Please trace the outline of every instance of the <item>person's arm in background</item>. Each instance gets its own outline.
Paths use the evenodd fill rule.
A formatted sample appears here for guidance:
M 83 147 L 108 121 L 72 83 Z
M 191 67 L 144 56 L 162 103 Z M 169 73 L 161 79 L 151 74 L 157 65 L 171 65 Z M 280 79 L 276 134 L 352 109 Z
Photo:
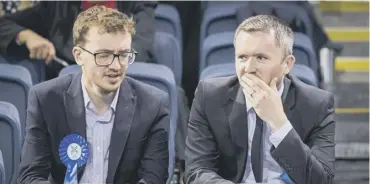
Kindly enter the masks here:
M 41 2 L 29 8 L 10 15 L 6 15 L 0 18 L 0 54 L 7 55 L 13 50 L 13 52 L 18 49 L 19 45 L 25 44 L 30 53 L 30 59 L 45 59 L 48 63 L 55 55 L 55 49 L 53 44 L 42 36 L 40 35 L 46 35 L 47 28 L 45 18 L 48 8 L 48 2 Z
M 154 36 L 155 34 L 154 13 L 158 3 L 154 1 L 145 1 L 141 2 L 131 2 L 130 12 L 133 16 L 136 23 L 136 33 L 132 41 L 133 47 L 138 53 L 136 60 L 138 61 L 149 62 L 154 59 Z

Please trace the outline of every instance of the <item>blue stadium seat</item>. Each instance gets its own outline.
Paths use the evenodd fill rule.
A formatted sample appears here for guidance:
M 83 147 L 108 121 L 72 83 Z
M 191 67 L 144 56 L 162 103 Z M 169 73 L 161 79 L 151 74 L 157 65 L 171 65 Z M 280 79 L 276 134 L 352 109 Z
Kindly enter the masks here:
M 15 105 L 19 113 L 22 133 L 22 136 L 25 129 L 27 105 L 28 101 L 28 92 L 32 85 L 31 76 L 28 70 L 22 66 L 9 64 L 0 64 L 0 101 L 8 102 Z
M 318 79 L 313 70 L 305 65 L 295 63 L 291 71 L 291 75 L 295 76 L 302 81 L 307 84 L 317 87 L 319 87 L 319 84 Z
M 170 156 L 169 161 L 170 162 L 168 170 L 169 172 L 169 176 L 172 176 L 174 167 L 175 159 L 175 134 L 177 126 L 178 108 L 178 103 L 177 90 L 174 76 L 171 70 L 166 66 L 158 64 L 135 62 L 128 67 L 127 75 L 135 79 L 146 83 L 156 87 L 168 93 L 170 100 L 170 121 L 169 144 L 169 152 Z M 81 71 L 80 66 L 76 65 L 72 65 L 65 68 L 60 72 L 59 76 L 66 75 L 66 74 L 75 73 Z
M 70 65 L 66 67 L 65 67 L 60 71 L 59 76 L 59 77 L 65 75 L 77 73 L 81 71 L 81 69 L 79 65 L 75 64 L 74 65 Z
M 210 6 L 211 2 L 206 3 L 208 4 L 203 14 L 201 25 L 200 36 L 200 48 L 202 48 L 203 43 L 207 37 L 211 35 L 216 33 L 229 32 L 234 32 L 238 26 L 236 18 L 236 9 L 242 5 L 246 3 L 247 2 L 228 2 L 227 4 L 214 2 L 213 1 L 212 6 Z
M 0 184 L 6 184 L 6 176 L 4 162 L 3 156 L 1 150 L 0 151 Z
M 18 112 L 16 107 L 12 103 L 4 102 L 0 101 L 0 150 L 2 151 L 2 155 L 4 159 L 5 172 L 6 178 L 6 184 L 15 183 L 18 175 L 19 169 L 19 165 L 21 157 L 21 137 L 22 135 L 21 130 L 21 126 Z
M 236 75 L 236 72 L 234 63 L 225 63 L 223 64 L 218 64 L 209 66 L 203 70 L 203 71 L 200 76 L 200 80 L 203 80 L 209 78 L 220 77 L 224 77 L 234 75 Z M 304 65 L 299 64 L 295 64 L 292 69 L 290 74 L 296 77 L 305 83 L 313 86 L 318 87 L 318 82 L 316 76 L 315 76 L 313 71 L 308 67 Z
M 173 72 L 175 76 L 175 80 L 177 85 L 181 86 L 182 74 L 182 51 L 179 43 L 177 39 L 172 35 L 165 32 L 157 32 L 155 36 L 155 53 L 157 62 L 170 68 Z
M 40 60 L 36 60 L 20 58 L 17 57 L 3 56 L 0 55 L 0 63 L 12 64 L 22 66 L 26 68 L 29 72 L 31 75 L 32 82 L 33 84 L 37 84 L 45 80 L 45 62 Z
M 201 46 L 200 58 L 199 69 L 199 73 L 201 73 L 203 69 L 210 65 L 219 64 L 227 62 L 234 62 L 234 48 L 233 44 L 234 32 L 226 32 L 222 33 L 212 34 L 205 39 L 202 48 Z
M 296 59 L 296 63 L 299 64 L 305 65 L 309 67 L 313 70 L 317 76 L 319 71 L 319 66 L 313 46 L 313 44 L 310 38 L 306 35 L 302 33 L 294 33 L 294 37 L 293 54 L 294 55 Z
M 166 4 L 159 4 L 156 9 L 155 12 L 155 21 L 156 31 L 159 32 L 166 32 L 172 34 L 176 38 L 177 38 L 182 49 L 182 32 L 181 21 L 180 16 L 177 9 L 174 6 Z
M 252 2 L 240 1 L 235 1 L 233 2 L 208 2 L 202 6 L 205 8 L 203 15 L 201 26 L 200 41 L 201 46 L 203 45 L 203 41 L 210 35 L 223 32 L 230 31 L 234 32 L 239 24 L 237 17 L 237 11 L 241 9 L 238 8 L 247 9 L 244 11 L 252 16 L 255 14 L 261 14 L 264 12 L 254 12 L 249 10 L 247 6 L 251 5 L 254 7 L 262 7 L 262 9 L 272 6 L 281 9 L 283 13 L 280 18 L 284 20 L 288 16 L 290 11 L 284 11 L 284 9 L 290 10 L 291 9 L 295 9 L 296 12 L 298 12 L 299 19 L 303 21 L 306 30 L 305 34 L 307 34 L 312 40 L 313 36 L 312 34 L 313 30 L 312 23 L 309 18 L 305 10 L 300 6 L 293 3 L 281 2 L 270 2 L 256 1 Z M 273 12 L 269 12 L 266 14 L 270 14 Z M 288 14 L 283 14 L 286 12 Z
M 203 80 L 208 78 L 223 77 L 234 75 L 236 75 L 236 72 L 234 63 L 224 63 L 222 64 L 218 64 L 209 66 L 204 69 L 201 74 L 199 80 Z

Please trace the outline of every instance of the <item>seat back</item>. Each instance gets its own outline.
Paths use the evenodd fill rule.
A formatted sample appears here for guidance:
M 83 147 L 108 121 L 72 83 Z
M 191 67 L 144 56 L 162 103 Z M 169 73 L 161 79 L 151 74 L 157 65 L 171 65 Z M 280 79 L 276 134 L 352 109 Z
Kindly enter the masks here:
M 175 76 L 175 80 L 177 85 L 181 85 L 182 75 L 182 51 L 178 40 L 172 35 L 165 32 L 157 32 L 155 35 L 155 50 L 156 60 L 158 64 L 161 64 L 166 66 L 170 68 L 174 74 Z
M 299 64 L 294 64 L 294 65 L 291 71 L 290 70 L 291 75 L 295 76 L 302 81 L 307 84 L 317 87 L 319 87 L 319 84 L 318 79 L 313 70 L 305 65 Z
M 311 39 L 306 35 L 302 33 L 294 33 L 293 56 L 294 55 L 296 59 L 296 63 L 299 64 L 305 65 L 312 69 L 313 72 L 314 70 L 315 75 L 318 76 L 319 68 L 318 69 L 319 66 L 313 46 Z
M 221 64 L 218 64 L 209 66 L 204 69 L 201 74 L 199 79 L 202 80 L 209 78 L 222 77 L 230 76 L 232 75 L 236 75 L 235 64 L 233 63 L 225 63 Z
M 1 56 L 0 54 L 0 63 L 12 64 L 25 67 L 29 72 L 31 76 L 32 82 L 33 84 L 37 84 L 44 81 L 45 79 L 45 62 L 40 60 L 38 60 L 26 59 L 21 57 Z
M 174 76 L 170 68 L 166 66 L 158 64 L 147 63 L 135 62 L 129 66 L 127 71 L 127 75 L 135 79 L 156 87 L 162 90 L 168 94 L 170 99 L 170 120 L 169 143 L 169 169 L 168 167 L 169 176 L 172 176 L 174 167 L 175 159 L 175 134 L 177 126 L 178 109 L 178 105 L 177 90 Z M 80 66 L 76 65 L 71 65 L 66 67 L 60 72 L 59 76 L 60 76 L 81 71 Z
M 290 2 L 278 1 L 273 2 L 261 1 L 251 1 L 240 7 L 236 10 L 236 14 L 238 24 L 242 23 L 246 19 L 253 16 L 262 14 L 275 16 L 287 23 L 294 32 L 299 32 L 303 33 L 307 35 L 312 39 L 313 37 L 312 32 L 313 34 L 313 24 L 306 10 L 298 4 Z
M 209 66 L 205 68 L 202 72 L 200 76 L 200 80 L 203 80 L 208 78 L 223 77 L 234 75 L 236 75 L 235 64 L 233 63 L 226 63 L 222 64 L 218 64 Z M 296 64 L 295 63 L 291 71 L 291 75 L 296 77 L 305 83 L 313 86 L 318 87 L 318 82 L 316 76 L 315 76 L 313 71 L 308 67 L 304 65 Z
M 15 105 L 19 113 L 20 120 L 21 124 L 22 136 L 25 129 L 26 117 L 27 106 L 28 100 L 28 92 L 32 85 L 31 76 L 28 70 L 21 66 L 9 64 L 0 64 L 0 101 L 8 102 Z
M 203 69 L 209 66 L 216 64 L 226 63 L 230 62 L 234 62 L 234 50 L 233 41 L 234 33 L 232 32 L 225 32 L 223 33 L 212 34 L 206 38 L 201 49 L 200 55 L 199 72 L 200 73 L 201 73 Z
M 6 184 L 15 183 L 18 175 L 19 166 L 21 155 L 21 126 L 18 111 L 16 107 L 12 104 L 7 102 L 0 101 L 0 150 L 2 151 L 2 155 L 4 159 L 4 164 L 6 179 Z
M 60 72 L 58 76 L 60 77 L 64 75 L 77 73 L 81 71 L 81 67 L 79 65 L 75 64 L 74 65 L 70 65 L 66 67 L 63 68 Z
M 3 156 L 1 150 L 0 151 L 0 184 L 6 184 L 6 176 L 4 162 Z
M 236 18 L 236 9 L 242 5 L 246 3 L 247 2 L 229 2 L 225 4 L 226 3 L 218 2 L 212 2 L 212 6 L 211 4 L 210 6 L 211 2 L 206 3 L 208 4 L 203 13 L 202 22 L 201 21 L 200 40 L 200 48 L 202 48 L 203 43 L 206 38 L 211 35 L 216 33 L 229 32 L 235 32 L 236 29 L 238 25 Z
M 174 6 L 166 4 L 159 4 L 156 9 L 155 12 L 155 21 L 156 31 L 159 32 L 165 32 L 170 34 L 177 38 L 182 49 L 182 34 L 181 21 L 180 16 L 177 9 Z
M 229 31 L 234 32 L 240 23 L 244 20 L 252 16 L 261 14 L 265 14 L 274 15 L 287 22 L 295 32 L 302 32 L 308 35 L 311 40 L 313 37 L 313 24 L 306 10 L 300 6 L 296 4 L 288 2 L 275 2 L 253 1 L 246 2 L 240 1 L 236 2 L 209 2 L 205 5 L 205 9 L 203 14 L 201 26 L 200 41 L 200 48 L 201 48 L 205 39 L 209 36 L 216 33 L 220 33 Z

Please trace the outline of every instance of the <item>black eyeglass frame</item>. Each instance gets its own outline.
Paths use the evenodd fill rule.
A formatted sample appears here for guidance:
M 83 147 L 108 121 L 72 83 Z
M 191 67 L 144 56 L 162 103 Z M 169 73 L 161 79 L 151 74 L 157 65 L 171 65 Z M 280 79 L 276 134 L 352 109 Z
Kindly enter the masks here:
M 85 51 L 94 56 L 94 60 L 96 65 L 101 66 L 107 66 L 111 65 L 116 57 L 117 57 L 119 62 L 121 65 L 125 65 L 126 63 L 123 63 L 120 61 L 119 56 L 121 56 L 122 53 L 133 54 L 134 54 L 134 60 L 133 58 L 132 62 L 127 63 L 129 65 L 131 65 L 135 60 L 138 53 L 134 50 L 126 51 L 124 51 L 120 54 L 116 54 L 109 52 L 100 52 L 94 53 L 80 46 L 77 46 L 81 49 Z M 112 61 L 108 64 L 104 65 L 98 64 L 98 62 L 96 60 L 96 55 L 101 54 L 103 53 L 110 54 L 114 55 L 113 56 L 113 57 Z

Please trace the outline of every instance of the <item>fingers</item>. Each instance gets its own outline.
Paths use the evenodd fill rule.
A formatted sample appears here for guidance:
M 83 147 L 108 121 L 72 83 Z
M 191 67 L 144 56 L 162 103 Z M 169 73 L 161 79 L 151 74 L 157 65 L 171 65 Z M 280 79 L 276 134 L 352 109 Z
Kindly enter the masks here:
M 246 74 L 245 77 L 251 81 L 253 81 L 251 82 L 260 88 L 260 89 L 264 90 L 268 90 L 269 86 L 264 82 L 256 76 L 251 74 Z
M 257 103 L 256 99 L 252 97 L 252 96 L 256 94 L 257 93 L 249 93 L 243 89 L 245 95 L 244 95 L 246 99 L 249 103 L 252 103 L 250 104 L 252 107 L 256 107 Z
M 244 82 L 252 89 L 253 89 L 254 92 L 259 93 L 259 92 L 265 90 L 262 88 L 258 85 L 256 85 L 258 84 L 246 76 L 244 75 L 242 78 L 243 82 Z
M 45 60 L 46 62 L 46 64 L 48 64 L 52 61 L 55 56 L 56 53 L 55 48 L 53 44 L 51 44 L 48 51 L 48 54 Z
M 44 43 L 44 44 L 32 47 L 29 51 L 30 51 L 30 57 L 31 59 L 44 60 L 47 64 L 51 62 L 55 55 L 55 49 L 52 43 Z
M 37 49 L 36 55 L 36 59 L 41 60 L 43 60 L 48 54 L 48 50 L 46 45 L 41 45 L 43 46 L 39 47 L 39 49 Z
M 277 89 L 277 78 L 276 78 L 272 79 L 272 80 L 270 84 L 270 88 L 274 90 L 275 92 L 279 91 Z

